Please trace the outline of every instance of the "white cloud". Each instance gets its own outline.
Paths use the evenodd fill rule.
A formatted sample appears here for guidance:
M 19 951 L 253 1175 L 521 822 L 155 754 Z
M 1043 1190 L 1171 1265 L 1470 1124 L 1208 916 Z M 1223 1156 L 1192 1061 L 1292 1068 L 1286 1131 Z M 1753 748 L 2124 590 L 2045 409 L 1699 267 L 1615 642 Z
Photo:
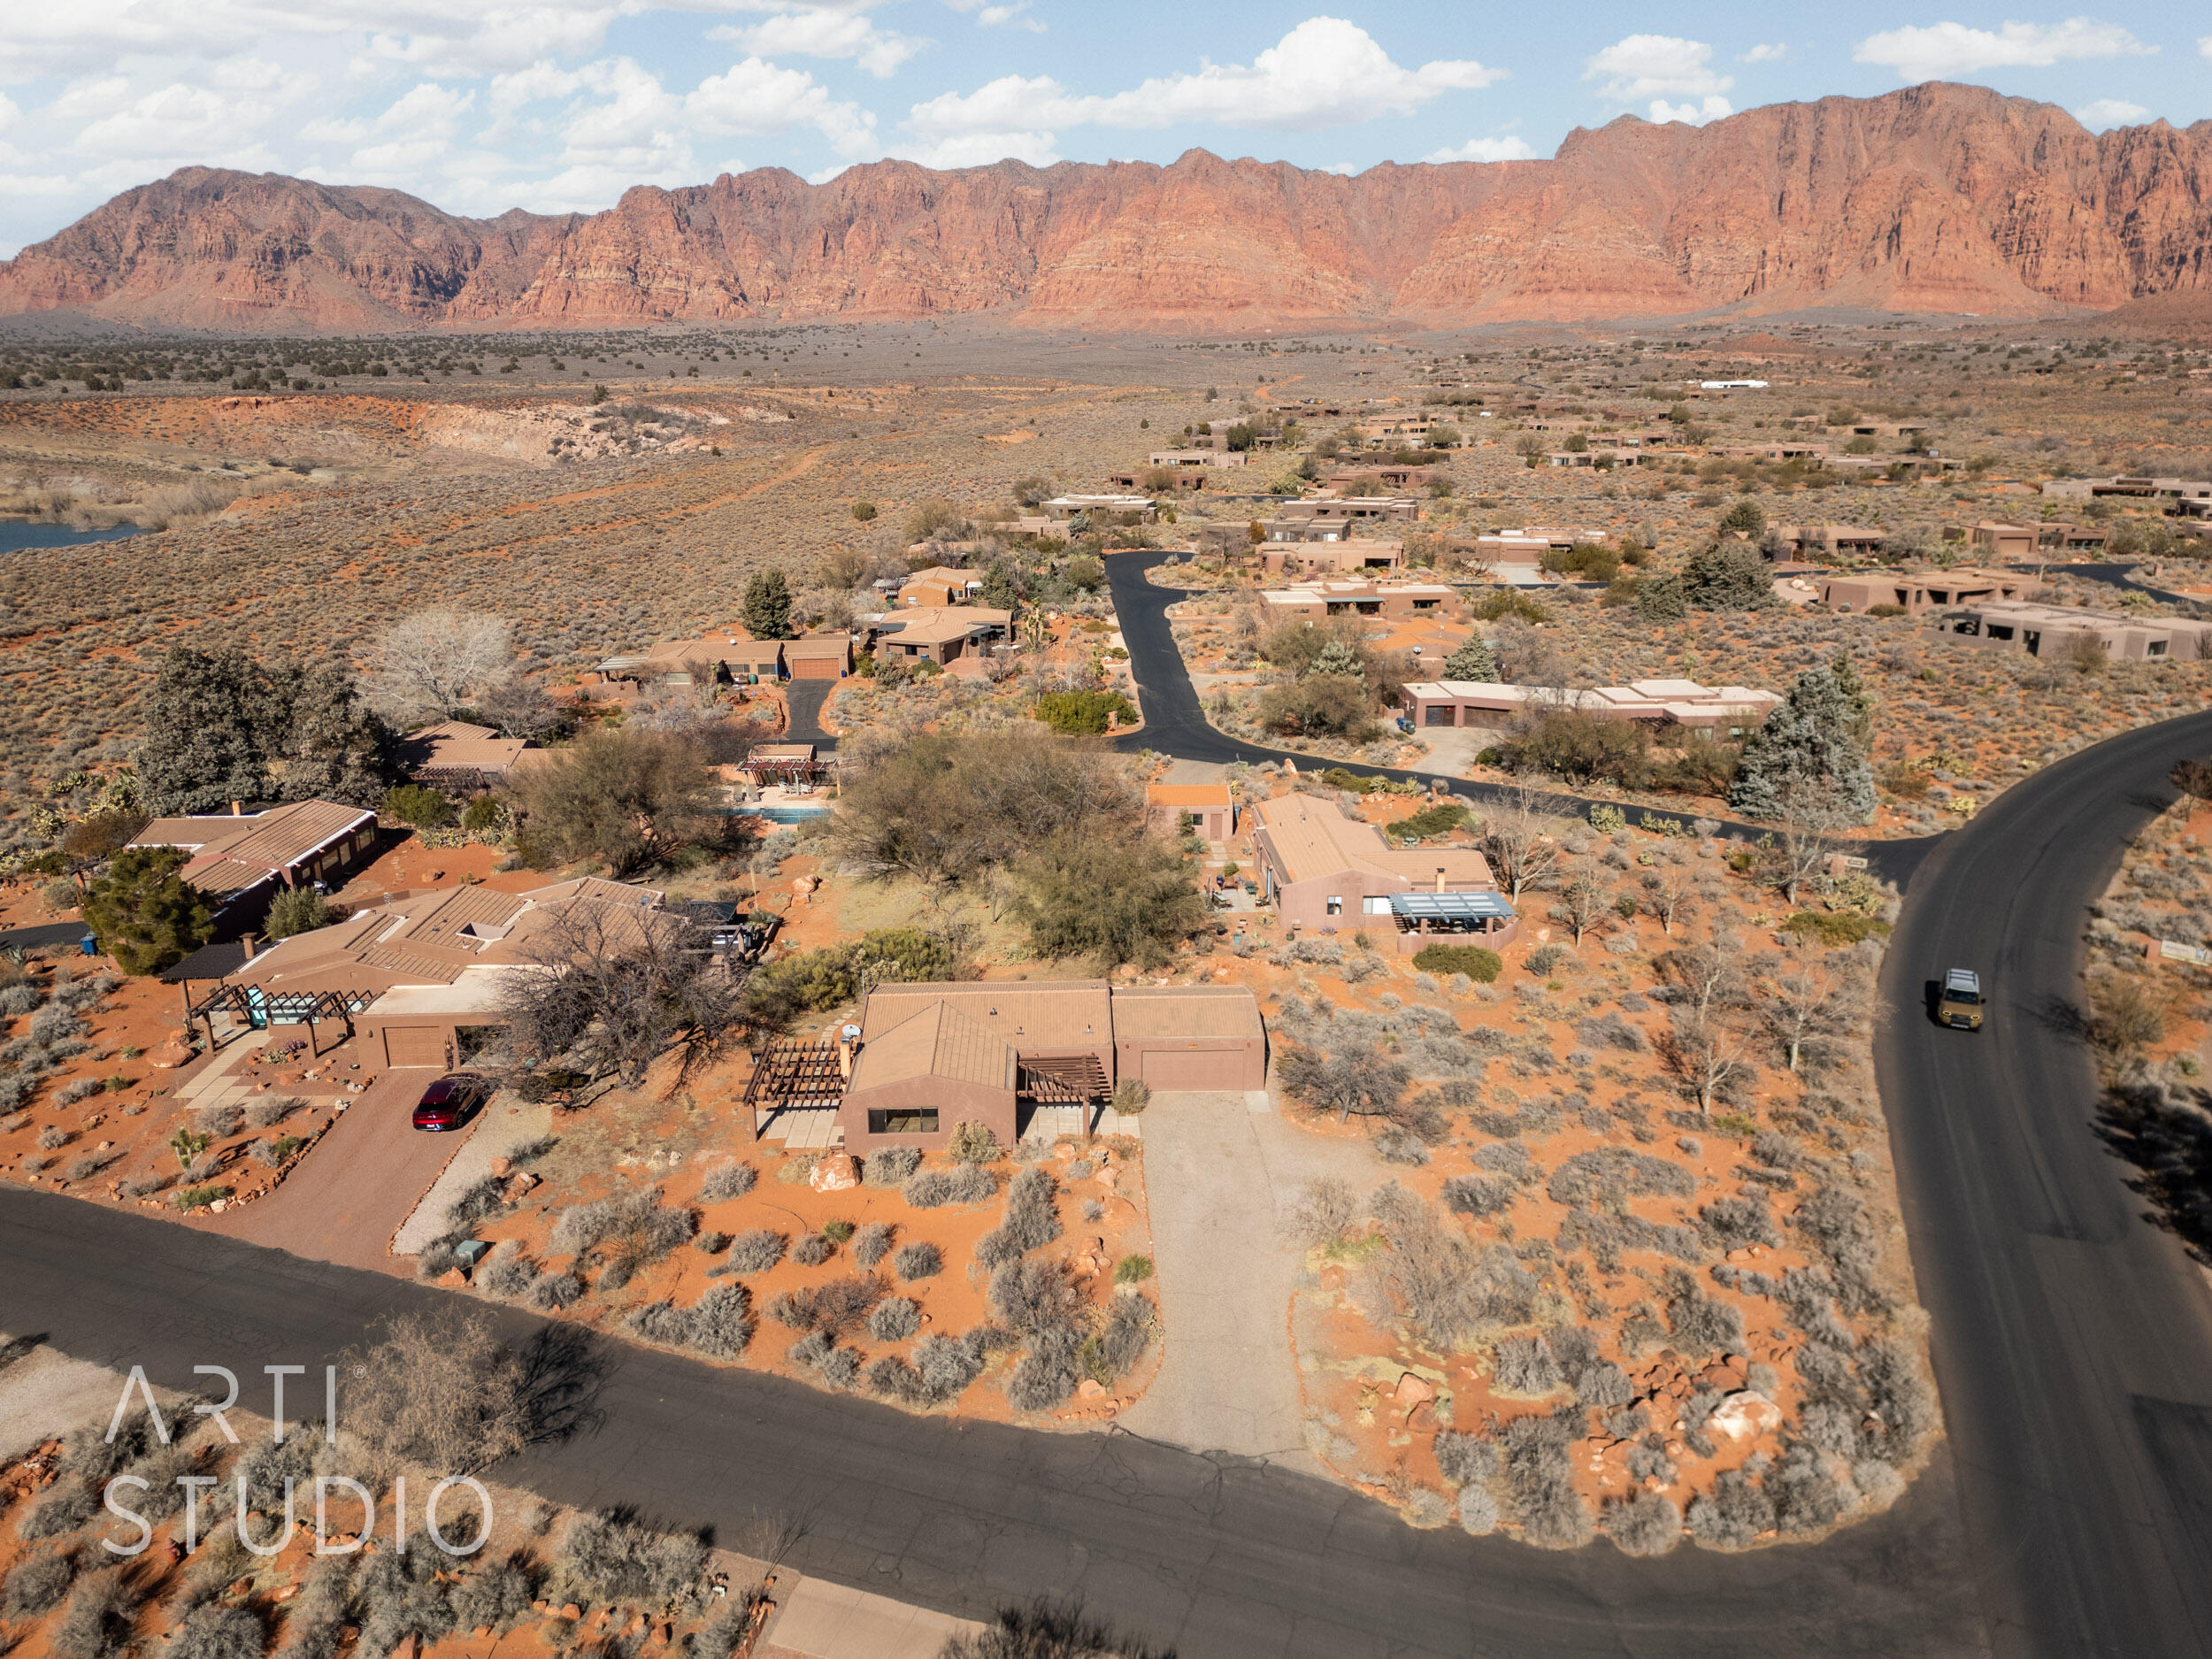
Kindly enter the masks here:
M 1533 158 L 1536 153 L 1532 147 L 1517 134 L 1497 137 L 1477 137 L 1458 147 L 1440 149 L 1423 157 L 1423 161 L 1434 164 L 1458 162 L 1479 162 L 1483 163 Z
M 878 28 L 865 13 L 814 5 L 802 10 L 780 12 L 753 26 L 719 26 L 708 31 L 709 39 L 733 41 L 755 56 L 798 56 L 833 59 L 852 59 L 865 72 L 879 78 L 890 76 L 900 65 L 925 50 L 929 42 Z
M 1046 26 L 1030 14 L 1033 0 L 1008 0 L 1004 3 L 983 4 L 983 0 L 943 0 L 949 9 L 964 13 L 973 12 L 979 27 L 1015 27 L 1036 33 L 1045 33 Z
M 2198 38 L 2198 47 L 2200 55 L 2208 59 L 2212 59 L 2212 35 Z
M 1704 98 L 1701 103 L 1673 104 L 1663 99 L 1653 99 L 1649 104 L 1650 119 L 1655 123 L 1664 124 L 1678 122 L 1700 127 L 1733 113 L 1727 98 L 1714 94 Z
M 1738 56 L 1737 61 L 1740 63 L 1755 64 L 1782 61 L 1787 58 L 1790 49 L 1784 43 L 1760 43 L 1754 46 L 1748 50 Z
M 2142 44 L 2125 27 L 2078 16 L 2051 25 L 2008 21 L 1993 31 L 1950 21 L 1882 31 L 1859 42 L 1853 54 L 1855 62 L 1888 67 L 1908 82 L 1975 73 L 2000 67 L 2048 67 L 2064 62 L 2154 54 L 2158 48 Z
M 1701 96 L 1725 92 L 1732 87 L 1732 78 L 1715 73 L 1711 66 L 1712 47 L 1702 42 L 1656 35 L 1632 35 L 1586 59 L 1583 80 L 1606 79 L 1600 93 L 1609 101 L 1632 103 L 1665 96 Z
M 808 73 L 779 67 L 754 56 L 703 83 L 685 99 L 685 114 L 702 129 L 722 134 L 768 134 L 810 127 L 819 133 L 841 156 L 857 157 L 876 152 L 875 116 L 850 102 L 838 101 Z
M 2072 112 L 2084 126 L 2096 130 L 2139 123 L 2148 118 L 2151 111 L 2144 106 L 2122 99 L 2107 98 L 2093 101 Z
M 1193 122 L 1302 131 L 1357 123 L 1384 113 L 1409 114 L 1448 90 L 1487 87 L 1504 73 L 1471 61 L 1435 61 L 1411 70 L 1397 65 L 1364 30 L 1341 19 L 1317 16 L 1302 23 L 1247 65 L 1205 63 L 1196 71 L 1151 79 L 1132 90 L 1104 96 L 1071 95 L 1052 76 L 1001 77 L 970 94 L 948 93 L 913 106 L 905 126 L 926 145 L 943 146 L 951 140 L 990 134 L 1019 134 L 1046 139 L 1063 127 L 1088 125 L 1126 129 L 1154 129 Z

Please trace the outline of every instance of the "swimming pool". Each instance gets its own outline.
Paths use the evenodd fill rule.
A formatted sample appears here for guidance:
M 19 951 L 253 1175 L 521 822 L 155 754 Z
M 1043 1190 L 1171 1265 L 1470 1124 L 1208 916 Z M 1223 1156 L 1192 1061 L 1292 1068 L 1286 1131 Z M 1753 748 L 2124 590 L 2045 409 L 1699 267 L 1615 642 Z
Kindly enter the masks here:
M 826 816 L 830 809 L 826 803 L 802 805 L 775 803 L 741 805 L 732 810 L 737 814 L 756 817 L 776 823 L 792 825 L 811 822 Z

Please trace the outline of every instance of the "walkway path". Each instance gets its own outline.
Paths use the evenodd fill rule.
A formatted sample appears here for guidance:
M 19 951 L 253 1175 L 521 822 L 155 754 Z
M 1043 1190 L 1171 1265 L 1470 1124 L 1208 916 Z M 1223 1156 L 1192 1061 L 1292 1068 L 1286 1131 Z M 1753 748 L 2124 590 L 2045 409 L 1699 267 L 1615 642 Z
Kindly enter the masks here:
M 839 739 L 821 727 L 820 715 L 829 695 L 838 682 L 833 680 L 796 679 L 787 682 L 784 688 L 787 714 L 787 727 L 784 740 L 792 742 L 810 742 L 822 751 L 834 750 Z

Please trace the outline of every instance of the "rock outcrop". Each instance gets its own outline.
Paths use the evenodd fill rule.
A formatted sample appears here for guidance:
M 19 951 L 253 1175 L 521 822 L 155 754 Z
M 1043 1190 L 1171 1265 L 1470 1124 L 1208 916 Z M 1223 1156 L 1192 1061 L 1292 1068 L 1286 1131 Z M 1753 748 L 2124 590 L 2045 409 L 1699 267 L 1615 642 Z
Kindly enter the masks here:
M 2212 291 L 2212 122 L 2087 132 L 2062 109 L 1938 82 L 1878 97 L 1764 106 L 1699 128 L 1624 119 L 1570 134 L 1552 161 L 1377 166 L 1353 178 L 1191 151 L 1171 165 L 1005 163 L 941 173 L 895 160 L 855 167 L 819 187 L 773 168 L 679 189 L 635 188 L 598 215 L 457 217 L 400 193 L 193 167 L 128 192 L 0 267 L 0 314 L 70 308 L 142 326 L 278 332 L 372 330 L 420 326 L 596 327 L 672 320 L 1002 315 L 1045 326 L 1214 328 L 1397 318 L 1424 323 L 1594 319 L 1835 305 L 2017 316 L 2154 301 L 2196 311 Z

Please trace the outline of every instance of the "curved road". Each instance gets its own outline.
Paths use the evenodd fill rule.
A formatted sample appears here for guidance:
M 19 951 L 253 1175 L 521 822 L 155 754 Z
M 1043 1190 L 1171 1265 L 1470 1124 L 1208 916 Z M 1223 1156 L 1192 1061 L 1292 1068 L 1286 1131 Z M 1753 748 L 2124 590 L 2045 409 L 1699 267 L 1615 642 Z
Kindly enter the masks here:
M 1117 747 L 1130 751 L 1147 749 L 1174 757 L 1217 764 L 1294 761 L 1305 767 L 1344 764 L 1233 739 L 1209 723 L 1175 641 L 1166 609 L 1194 591 L 1156 586 L 1145 577 L 1146 565 L 1166 556 L 1149 551 L 1107 556 L 1105 562 L 1117 618 L 1142 701 L 1143 728 L 1117 741 Z M 1864 843 L 1863 850 L 1877 872 L 1903 887 L 1939 836 Z M 1426 785 L 1434 782 L 1463 798 L 1507 803 L 1511 794 L 1504 787 L 1444 773 L 1355 764 L 1353 771 Z M 1540 797 L 1549 810 L 1586 818 L 1593 806 L 1622 804 L 1556 794 Z M 1740 840 L 1755 840 L 1763 827 L 1722 821 L 1721 834 Z
M 2176 758 L 2212 752 L 2212 714 L 2199 714 L 2110 739 L 2013 787 L 1935 850 L 1916 877 L 1885 967 L 1877 1058 L 1911 1252 L 1932 1328 L 1934 1355 L 1987 1626 L 1995 1652 L 2027 1655 L 2182 1655 L 2212 1652 L 2212 1292 L 2174 1239 L 2152 1225 L 2092 1126 L 2097 1085 L 2090 1056 L 2074 1035 L 2085 907 L 2109 881 L 2129 838 L 2172 796 L 2164 777 Z M 1982 973 L 1993 1007 L 1979 1035 L 1939 1030 L 1925 1014 L 1925 983 L 1951 964 Z

